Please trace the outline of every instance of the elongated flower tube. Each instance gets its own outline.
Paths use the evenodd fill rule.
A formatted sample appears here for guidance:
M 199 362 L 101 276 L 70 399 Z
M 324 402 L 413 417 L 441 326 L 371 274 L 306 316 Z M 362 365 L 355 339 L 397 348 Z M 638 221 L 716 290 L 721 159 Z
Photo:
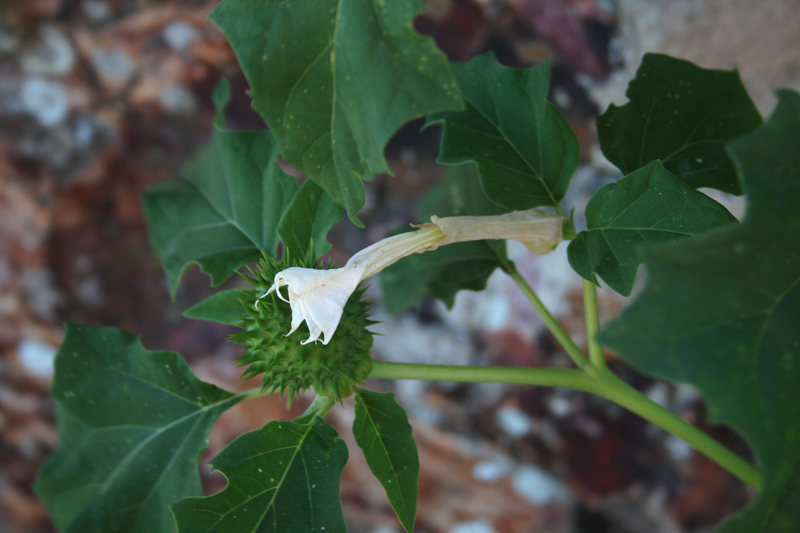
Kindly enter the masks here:
M 291 334 L 305 321 L 311 335 L 301 345 L 322 339 L 323 344 L 328 344 L 340 321 L 345 304 L 360 282 L 408 255 L 433 250 L 441 246 L 457 242 L 490 239 L 511 239 L 520 241 L 537 254 L 549 254 L 562 239 L 562 227 L 564 219 L 536 209 L 491 216 L 431 217 L 431 223 L 420 225 L 417 230 L 384 239 L 362 250 L 351 257 L 343 268 L 324 270 L 296 267 L 288 268 L 276 274 L 273 285 L 259 299 L 275 291 L 279 298 L 290 303 L 292 313 Z M 281 292 L 283 286 L 288 286 L 288 301 Z

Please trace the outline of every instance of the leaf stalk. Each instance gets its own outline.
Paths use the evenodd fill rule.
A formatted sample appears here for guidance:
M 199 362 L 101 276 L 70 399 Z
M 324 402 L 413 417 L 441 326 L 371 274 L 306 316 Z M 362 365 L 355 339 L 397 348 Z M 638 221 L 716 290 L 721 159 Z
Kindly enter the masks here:
M 317 396 L 312 403 L 306 410 L 302 416 L 303 417 L 311 415 L 315 415 L 325 420 L 331 409 L 336 403 L 337 399 L 331 396 L 317 395 Z

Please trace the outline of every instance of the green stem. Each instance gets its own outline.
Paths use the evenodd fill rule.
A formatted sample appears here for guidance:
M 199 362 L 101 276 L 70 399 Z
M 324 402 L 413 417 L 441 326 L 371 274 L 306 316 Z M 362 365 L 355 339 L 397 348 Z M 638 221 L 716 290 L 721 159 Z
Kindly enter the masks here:
M 515 367 L 491 367 L 418 364 L 373 361 L 373 368 L 368 378 L 375 379 L 408 379 L 434 381 L 501 383 L 569 388 L 597 394 L 629 410 L 686 442 L 734 475 L 757 490 L 761 488 L 761 476 L 758 470 L 746 461 L 700 430 L 631 387 L 607 370 L 599 370 L 590 366 L 583 370 Z
M 607 367 L 602 348 L 596 338 L 600 328 L 599 323 L 599 315 L 597 295 L 597 288 L 595 284 L 584 279 L 583 284 L 584 300 L 587 340 L 589 356 L 589 360 L 594 367 L 600 369 L 606 369 Z
M 583 352 L 576 344 L 544 305 L 527 282 L 520 274 L 513 263 L 507 263 L 503 265 L 505 271 L 512 277 L 531 304 L 540 316 L 544 322 L 549 331 L 553 334 L 563 347 L 567 353 L 580 368 L 590 365 L 590 361 Z
M 407 379 L 470 382 L 488 382 L 546 386 L 568 388 L 597 394 L 629 410 L 686 442 L 756 490 L 760 490 L 762 481 L 760 472 L 752 465 L 712 438 L 667 409 L 654 402 L 618 378 L 608 370 L 601 346 L 596 339 L 599 328 L 599 318 L 596 285 L 584 280 L 584 293 L 589 357 L 580 349 L 548 310 L 511 262 L 503 261 L 503 268 L 515 281 L 549 329 L 580 369 L 456 366 L 400 363 L 374 361 L 372 371 L 368 377 L 378 379 Z
M 680 438 L 711 459 L 732 474 L 755 489 L 760 491 L 762 482 L 760 472 L 752 465 L 708 435 L 667 409 L 654 402 L 606 370 L 599 373 L 595 383 L 598 387 L 595 393 L 635 413 L 668 432 Z
M 558 387 L 593 392 L 598 390 L 597 384 L 588 374 L 576 369 L 554 369 L 548 368 L 460 366 L 388 362 L 375 360 L 368 378 L 379 379 L 408 379 L 432 381 L 479 382 L 490 383 L 504 383 Z
M 333 406 L 336 404 L 336 398 L 320 395 L 317 396 L 312 403 L 306 410 L 302 416 L 308 415 L 312 413 L 321 418 L 325 419 Z

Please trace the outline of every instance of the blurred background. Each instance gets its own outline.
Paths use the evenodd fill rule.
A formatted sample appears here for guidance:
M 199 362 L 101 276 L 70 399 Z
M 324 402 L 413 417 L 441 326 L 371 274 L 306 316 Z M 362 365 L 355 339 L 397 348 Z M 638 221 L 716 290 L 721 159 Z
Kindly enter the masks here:
M 246 85 L 230 47 L 207 17 L 217 0 L 0 0 L 0 533 L 54 531 L 31 488 L 38 466 L 57 444 L 53 401 L 48 397 L 53 361 L 67 322 L 120 327 L 141 335 L 146 348 L 178 350 L 200 377 L 233 391 L 257 385 L 241 382 L 234 363 L 238 348 L 225 340 L 234 328 L 182 318 L 181 311 L 212 293 L 206 276 L 193 269 L 172 302 L 163 272 L 149 245 L 139 199 L 149 185 L 169 178 L 210 135 L 213 111 L 209 94 L 221 76 L 230 77 L 235 91 L 226 126 L 241 129 L 264 128 L 245 95 Z M 394 391 L 411 418 L 422 464 L 417 532 L 510 533 L 520 532 L 653 533 L 705 532 L 752 497 L 743 485 L 678 440 L 605 401 L 569 391 L 517 386 L 375 381 L 370 388 Z M 593 119 L 611 103 L 624 104 L 624 91 L 645 51 L 657 51 L 691 60 L 704 67 L 737 68 L 763 115 L 770 112 L 775 87 L 800 88 L 800 22 L 796 0 L 427 0 L 416 29 L 432 37 L 452 60 L 463 61 L 491 49 L 505 65 L 524 67 L 553 58 L 551 98 L 579 136 L 583 162 L 564 205 L 581 211 L 594 189 L 620 176 L 601 156 Z M 395 361 L 448 363 L 564 367 L 571 363 L 510 280 L 496 272 L 483 293 L 461 292 L 452 311 L 432 300 L 391 318 L 379 306 L 375 357 Z M 341 265 L 352 253 L 414 219 L 414 205 L 443 171 L 435 162 L 439 133 L 416 122 L 401 128 L 386 150 L 395 177 L 379 176 L 368 184 L 363 231 L 343 220 L 332 232 L 332 259 Z M 379 484 L 372 478 L 348 430 L 354 413 L 349 402 L 330 415 L 352 453 L 341 482 L 345 511 L 352 533 L 401 532 Z M 564 248 L 538 258 L 512 245 L 509 253 L 540 296 L 581 345 L 584 341 L 580 278 L 570 271 Z M 237 405 L 217 422 L 201 467 L 206 495 L 222 489 L 226 481 L 205 464 L 234 438 L 273 419 L 298 416 L 311 399 L 301 397 L 288 412 L 278 398 L 264 398 Z M 703 403 L 691 388 L 669 386 L 638 375 L 609 353 L 610 366 L 625 380 L 744 455 L 749 451 L 731 431 L 706 425 Z M 625 304 L 623 298 L 601 290 L 601 313 L 609 319 Z M 734 215 L 743 212 L 742 200 L 726 199 Z

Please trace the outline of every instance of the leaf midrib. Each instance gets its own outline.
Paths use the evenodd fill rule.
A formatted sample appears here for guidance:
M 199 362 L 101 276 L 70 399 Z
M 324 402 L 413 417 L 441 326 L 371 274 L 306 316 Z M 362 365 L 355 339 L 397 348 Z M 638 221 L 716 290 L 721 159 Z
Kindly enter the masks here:
M 724 143 L 728 141 L 722 140 L 709 139 L 701 141 L 690 141 L 699 128 L 722 106 L 728 104 L 728 100 L 724 98 L 720 100 L 717 104 L 707 111 L 681 143 L 681 145 L 670 154 L 660 159 L 665 163 L 669 161 L 674 155 L 679 153 L 689 147 L 709 143 Z M 663 96 L 662 98 L 654 98 L 648 111 L 647 116 L 643 130 L 640 148 L 639 162 L 637 168 L 641 168 L 649 162 L 644 162 L 644 154 L 648 131 L 654 108 L 664 100 Z
M 646 232 L 675 234 L 685 236 L 694 236 L 694 233 L 686 233 L 673 230 L 664 230 L 653 228 L 618 227 L 614 226 L 612 227 L 603 227 L 593 228 L 585 230 L 588 233 L 595 232 L 599 232 L 603 233 L 611 231 L 631 231 L 639 233 Z
M 296 447 L 295 453 L 293 454 L 292 459 L 287 466 L 279 482 L 276 486 L 274 494 L 270 501 L 269 505 L 265 507 L 264 512 L 259 520 L 257 524 L 261 524 L 271 508 L 274 506 L 274 502 L 287 476 L 292 464 L 294 463 L 295 457 L 299 454 L 303 444 L 311 433 L 313 429 L 314 424 L 312 420 L 306 427 L 306 431 L 301 436 L 301 438 Z M 277 523 L 273 522 L 273 530 L 277 527 Z M 306 478 L 308 478 L 308 470 L 304 468 L 306 474 Z M 311 492 L 309 490 L 308 495 L 310 501 L 311 496 Z M 277 520 L 277 513 L 275 513 L 275 517 Z M 309 505 L 309 509 L 314 506 Z
M 212 209 L 215 212 L 224 220 L 242 234 L 258 250 L 263 251 L 262 246 L 253 239 L 254 238 L 240 226 L 238 222 L 220 211 L 217 207 L 211 200 L 203 189 L 193 182 L 184 178 L 180 178 L 195 189 L 202 197 Z M 226 187 L 229 186 L 230 177 L 225 175 Z M 185 230 L 188 231 L 195 231 L 195 227 Z M 233 201 L 231 197 L 230 199 L 231 203 Z
M 273 495 L 270 499 L 256 525 L 257 527 L 261 525 L 269 512 L 274 506 L 275 500 L 287 476 L 289 471 L 301 449 L 303 444 L 313 430 L 313 422 L 306 427 L 306 432 L 300 434 L 301 438 L 296 445 L 272 449 L 249 456 L 245 459 L 250 460 L 254 458 L 291 448 L 295 449 L 278 483 L 274 486 L 260 491 L 247 498 L 238 504 L 230 508 L 224 513 L 220 514 L 218 519 L 208 526 L 209 531 L 218 524 L 227 516 L 242 506 L 250 502 L 255 498 L 269 491 L 274 491 Z M 283 427 L 279 429 L 292 431 L 292 429 L 287 427 Z M 276 531 L 277 523 L 273 523 L 273 531 Z M 308 492 L 310 498 L 311 492 Z
M 142 377 L 123 371 L 108 364 L 104 369 L 98 369 L 97 372 L 106 371 L 113 372 L 132 379 L 150 388 L 154 388 L 178 399 L 182 402 L 201 408 L 203 404 L 194 402 L 168 389 L 158 387 L 155 383 L 146 381 Z M 155 354 L 163 353 L 165 352 L 146 352 L 141 349 L 141 345 L 129 345 L 126 351 L 128 356 L 144 356 L 148 364 L 144 367 L 150 372 L 150 364 Z M 94 344 L 82 331 L 78 330 L 74 334 L 80 334 L 84 344 L 84 349 L 90 350 L 99 361 L 106 362 L 103 355 Z M 198 392 L 198 394 L 205 392 L 195 387 L 191 390 Z M 134 349 L 139 353 L 129 353 Z M 78 418 L 83 421 L 83 418 L 79 417 Z M 178 365 L 182 364 L 179 361 Z
M 547 193 L 554 207 L 559 205 L 543 176 L 543 171 L 537 172 L 528 160 L 522 154 L 515 143 L 505 135 L 498 125 L 493 122 L 472 100 L 470 96 L 462 92 L 462 96 L 467 103 L 485 120 L 498 132 L 500 136 L 513 150 L 530 171 L 532 175 L 540 182 Z M 534 123 L 537 134 L 537 138 L 541 141 L 540 114 L 540 106 L 534 101 L 530 108 L 534 115 Z M 543 164 L 542 153 L 542 142 L 539 142 L 537 146 L 539 153 L 540 164 Z M 490 95 L 493 105 L 497 106 L 494 98 Z
M 153 430 L 153 432 L 125 456 L 117 465 L 107 477 L 106 481 L 102 484 L 99 493 L 105 493 L 112 483 L 124 469 L 123 467 L 130 463 L 132 457 L 145 447 L 154 439 L 163 433 L 171 429 L 175 426 L 190 418 L 195 416 L 199 418 L 208 411 L 217 407 L 222 404 L 239 400 L 246 395 L 242 393 L 239 393 L 205 406 L 182 417 L 174 420 L 168 424 L 159 428 Z M 152 487 L 158 486 L 167 470 L 163 469 L 155 482 Z M 170 465 L 178 454 L 176 452 L 170 460 Z M 183 438 L 181 448 L 184 446 L 187 439 Z M 152 489 L 148 495 L 152 493 Z
M 389 416 L 376 409 L 369 406 L 362 400 L 362 405 L 364 408 L 367 419 L 372 427 L 375 435 L 372 440 L 373 444 L 377 439 L 380 444 L 380 446 L 390 466 L 395 486 L 402 502 L 403 513 L 404 517 L 403 522 L 407 518 L 408 512 L 408 508 L 401 486 L 397 472 L 388 450 L 385 445 L 382 438 L 383 434 L 379 430 L 374 418 L 372 415 L 372 411 L 384 414 L 390 418 Z

